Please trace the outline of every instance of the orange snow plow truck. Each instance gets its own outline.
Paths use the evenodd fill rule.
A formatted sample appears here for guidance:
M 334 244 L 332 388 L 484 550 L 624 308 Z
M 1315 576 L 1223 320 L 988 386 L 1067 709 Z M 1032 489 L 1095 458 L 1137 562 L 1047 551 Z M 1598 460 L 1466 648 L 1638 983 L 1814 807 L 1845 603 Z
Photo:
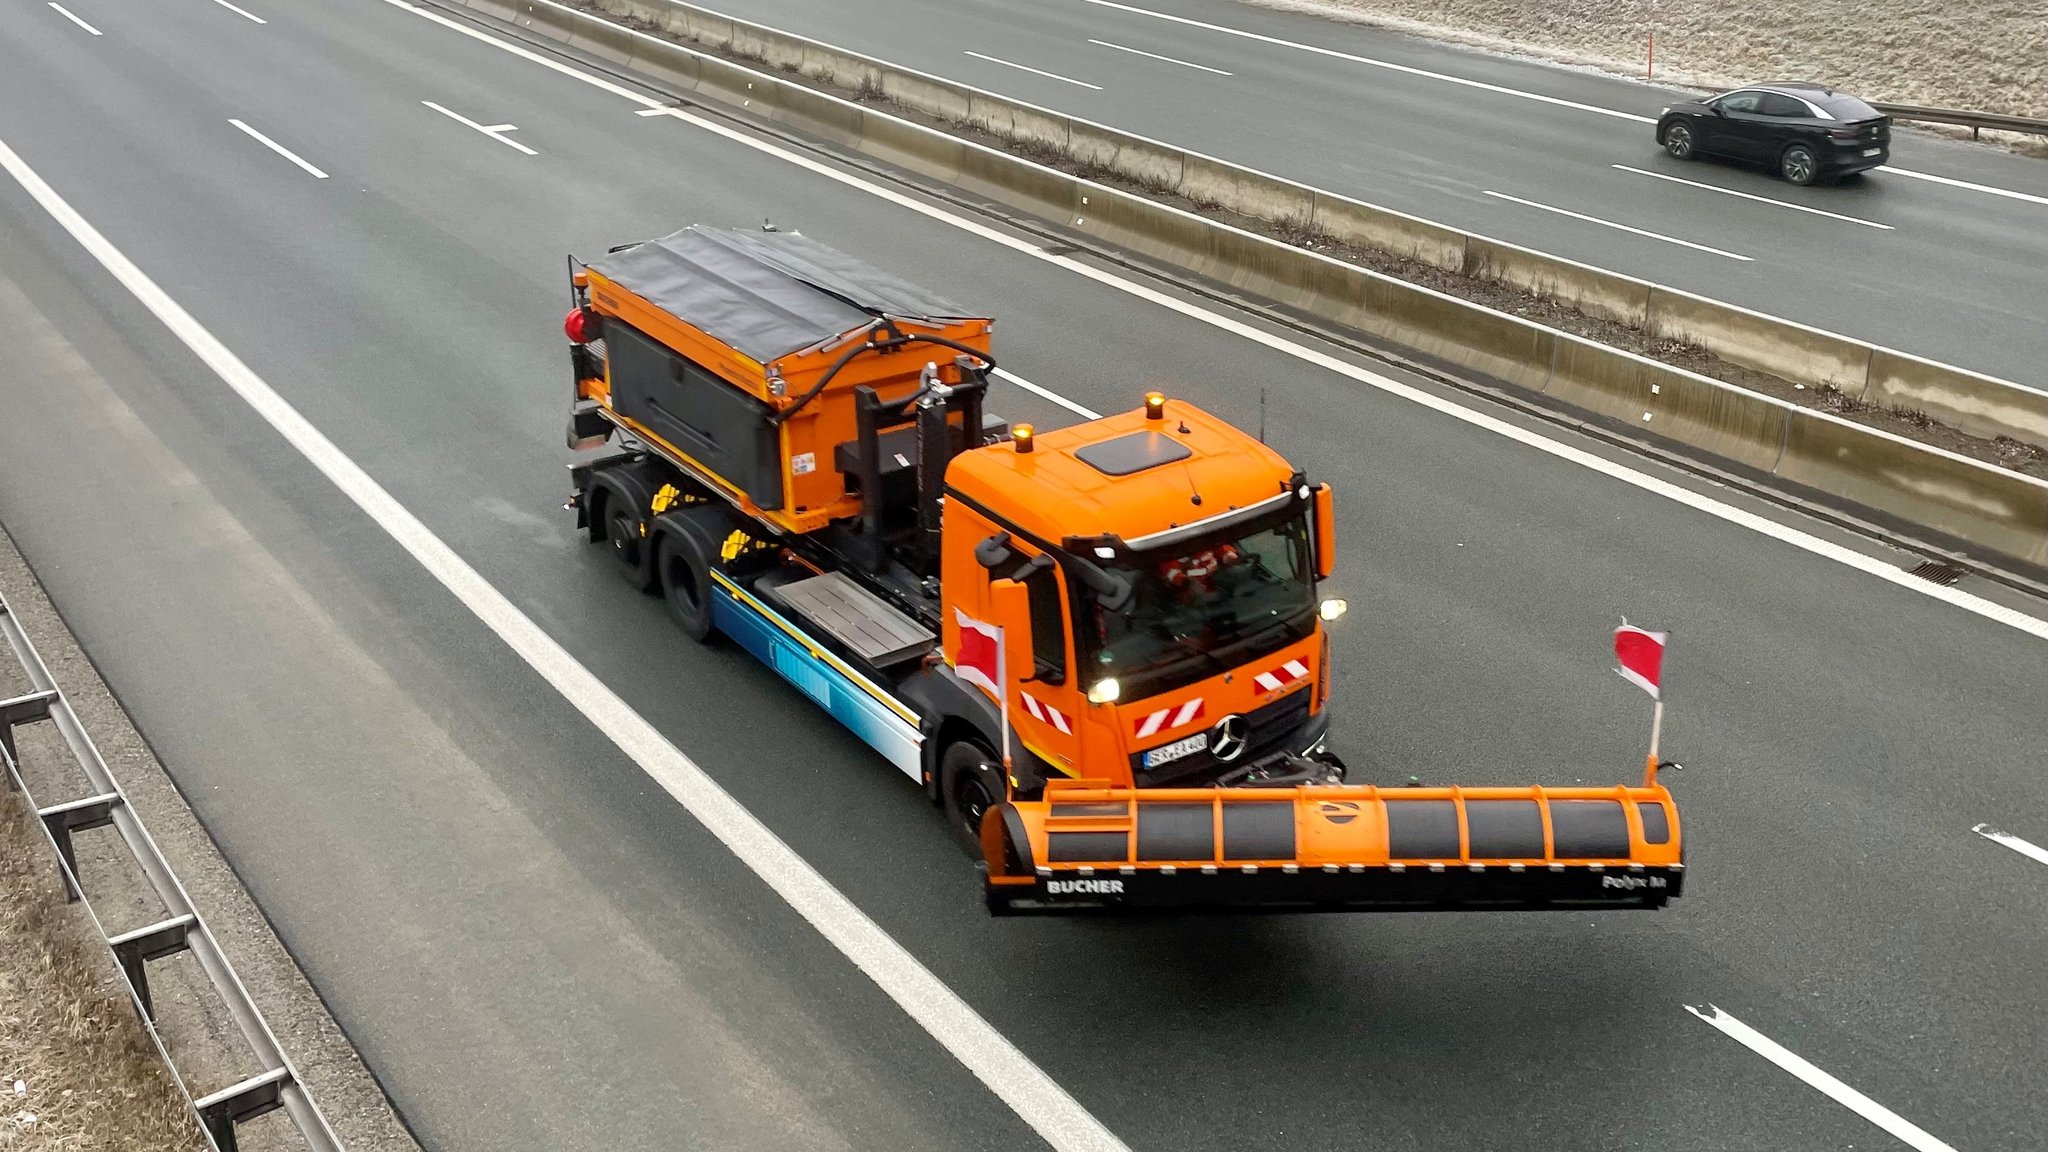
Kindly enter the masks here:
M 1345 765 L 1329 751 L 1330 627 L 1345 603 L 1318 595 L 1335 562 L 1333 496 L 1265 444 L 1192 405 L 1152 393 L 1136 409 L 1041 433 L 985 414 L 992 322 L 796 233 L 691 228 L 572 265 L 570 446 L 603 453 L 572 466 L 571 510 L 632 586 L 661 597 L 681 630 L 701 642 L 723 637 L 759 658 L 920 785 L 985 864 L 985 901 L 994 914 L 1187 909 L 1384 910 L 1659 908 L 1682 890 L 1683 854 L 1677 810 L 1650 763 L 1642 786 L 1543 788 L 1380 787 L 1345 783 Z

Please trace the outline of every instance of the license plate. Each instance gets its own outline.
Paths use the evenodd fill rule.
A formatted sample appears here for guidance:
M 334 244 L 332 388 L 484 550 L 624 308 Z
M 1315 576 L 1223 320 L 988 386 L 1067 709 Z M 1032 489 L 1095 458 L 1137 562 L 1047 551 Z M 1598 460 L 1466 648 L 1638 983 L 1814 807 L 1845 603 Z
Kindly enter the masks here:
M 1881 154 L 1882 149 L 1876 148 L 1863 149 L 1862 155 L 1865 157 L 1873 157 Z
M 1152 750 L 1144 754 L 1143 765 L 1149 769 L 1180 759 L 1207 748 L 1207 733 L 1201 733 Z

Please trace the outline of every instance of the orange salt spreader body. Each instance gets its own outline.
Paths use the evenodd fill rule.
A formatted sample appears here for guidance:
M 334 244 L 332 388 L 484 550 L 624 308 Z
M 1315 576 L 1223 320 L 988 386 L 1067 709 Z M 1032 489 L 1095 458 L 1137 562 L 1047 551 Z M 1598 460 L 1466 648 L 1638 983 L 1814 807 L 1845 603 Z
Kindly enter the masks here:
M 992 322 L 802 236 L 694 229 L 619 250 L 573 274 L 571 446 L 612 450 L 572 469 L 577 523 L 608 548 L 630 584 L 662 597 L 686 635 L 731 638 L 801 690 L 928 791 L 984 862 L 986 904 L 996 914 L 1189 910 L 1471 910 L 1660 907 L 1680 893 L 1685 868 L 1677 809 L 1650 762 L 1641 785 L 1606 788 L 1388 788 L 1352 783 L 1329 745 L 1330 629 L 1345 605 L 1319 594 L 1335 568 L 1333 496 L 1266 444 L 1196 406 L 1151 393 L 1138 408 L 1043 433 L 985 416 Z

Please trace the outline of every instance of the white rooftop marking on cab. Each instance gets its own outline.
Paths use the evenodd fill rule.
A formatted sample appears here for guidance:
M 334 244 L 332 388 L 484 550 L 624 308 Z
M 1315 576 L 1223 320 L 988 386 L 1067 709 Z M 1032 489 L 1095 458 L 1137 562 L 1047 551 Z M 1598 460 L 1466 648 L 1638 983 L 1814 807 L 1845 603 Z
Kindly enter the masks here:
M 1103 91 L 1101 86 L 973 51 L 964 51 L 965 55 L 988 62 L 1009 67 L 1029 73 L 1097 91 Z
M 2048 621 L 1965 591 L 1918 579 L 1894 563 L 1820 537 L 1438 395 L 1089 264 L 1045 250 L 1034 243 L 726 125 L 679 109 L 427 10 L 402 0 L 384 2 L 547 68 L 854 189 L 1224 331 L 1570 463 L 1907 590 L 2040 639 L 2048 640 Z
M 230 118 L 229 123 L 238 129 L 261 143 L 318 179 L 329 179 L 328 174 L 314 166 L 241 120 Z
M 1088 43 L 1160 61 L 1174 64 L 1223 76 L 1233 76 L 1233 73 L 1212 67 L 1149 52 L 1101 40 L 1089 38 Z
M 228 0 L 213 0 L 219 5 L 258 24 L 267 24 L 267 20 L 239 7 Z
M 422 104 L 455 120 L 499 142 L 530 156 L 539 155 L 536 151 L 518 142 L 505 137 L 502 133 L 517 130 L 515 125 L 505 124 L 489 126 L 481 124 L 432 101 L 422 100 Z
M 708 830 L 1058 1152 L 1130 1152 L 1125 1144 L 865 913 L 430 530 L 78 213 L 1 139 L 0 168 L 10 174 L 40 206 L 208 367 L 542 678 Z
M 1988 824 L 1981 823 L 1972 827 L 1972 831 L 1988 840 L 2001 845 L 2043 864 L 2048 864 L 2048 849 L 1997 829 Z
M 1940 1140 L 1821 1069 L 1713 1005 L 1685 1005 L 1686 1010 L 1919 1152 L 1956 1152 L 1952 1146 Z
M 103 36 L 102 32 L 76 15 L 54 0 L 50 0 L 49 6 L 78 26 L 94 36 Z
M 1881 230 L 1895 230 L 1893 226 L 1855 217 L 1848 216 L 1758 195 L 1620 164 L 1611 164 L 1614 169 L 1668 182 L 1684 185 L 1850 223 Z
M 1490 190 L 1484 190 L 1484 195 L 1641 236 L 1744 262 L 1751 262 L 1752 258 L 1654 232 Z

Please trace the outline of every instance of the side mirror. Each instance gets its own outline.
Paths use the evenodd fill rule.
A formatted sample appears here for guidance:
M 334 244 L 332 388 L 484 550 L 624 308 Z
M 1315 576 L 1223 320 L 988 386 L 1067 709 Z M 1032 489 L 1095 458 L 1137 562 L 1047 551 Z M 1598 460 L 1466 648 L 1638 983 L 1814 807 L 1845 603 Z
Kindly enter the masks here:
M 1710 106 L 1713 115 L 1717 117 L 1725 117 L 1728 113 L 1722 105 L 1716 104 Z
M 1334 490 L 1327 484 L 1317 486 L 1314 494 L 1315 572 L 1318 580 L 1330 578 L 1334 570 L 1335 559 Z
M 1009 546 L 1010 534 L 1003 530 L 979 542 L 975 547 L 974 553 L 976 561 L 985 569 L 992 571 L 1008 562 L 1013 554 Z
M 1000 579 L 990 582 L 990 603 L 996 623 L 1003 629 L 1003 657 L 1005 682 L 1013 687 L 1033 679 L 1035 673 L 1034 646 L 1031 630 L 1029 593 L 1026 584 L 1015 580 Z

